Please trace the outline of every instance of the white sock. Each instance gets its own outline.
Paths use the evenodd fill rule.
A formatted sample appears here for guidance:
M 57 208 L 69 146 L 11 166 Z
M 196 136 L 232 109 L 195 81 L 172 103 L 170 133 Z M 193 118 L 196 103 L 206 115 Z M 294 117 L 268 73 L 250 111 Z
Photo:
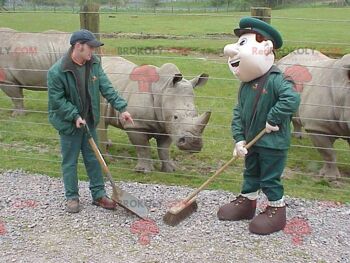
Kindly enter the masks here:
M 255 191 L 257 192 L 253 192 L 244 194 L 241 193 L 240 195 L 242 195 L 244 197 L 248 198 L 250 200 L 256 200 L 258 197 L 259 191 Z
M 280 200 L 274 201 L 268 201 L 268 205 L 272 207 L 283 207 L 285 206 L 284 195 Z

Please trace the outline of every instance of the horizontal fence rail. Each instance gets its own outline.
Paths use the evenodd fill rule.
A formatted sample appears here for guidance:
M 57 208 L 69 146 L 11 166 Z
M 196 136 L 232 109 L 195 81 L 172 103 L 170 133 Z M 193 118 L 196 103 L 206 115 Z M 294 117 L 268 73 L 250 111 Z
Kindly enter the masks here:
M 127 16 L 136 14 L 142 16 L 140 15 L 149 16 L 194 16 L 217 17 L 227 17 L 239 19 L 246 15 L 240 15 L 233 13 L 227 14 L 217 13 L 219 14 L 203 13 L 157 13 L 151 12 L 147 13 L 137 12 L 139 13 L 127 12 L 128 13 L 122 12 L 121 13 L 115 12 L 100 11 L 98 12 L 79 11 L 76 13 L 83 14 L 101 14 L 99 15 L 107 14 L 111 14 L 124 16 L 127 15 Z M 281 16 L 273 16 L 273 19 L 284 20 L 307 21 L 319 22 L 334 23 L 350 23 L 350 19 L 336 19 L 314 18 L 293 17 Z M 47 10 L 43 11 L 16 11 L 10 10 L 4 11 L 0 10 L 0 13 L 7 13 L 11 14 L 16 13 L 39 13 L 37 14 L 44 13 L 55 13 L 59 14 L 61 13 L 68 14 L 73 12 L 65 11 L 59 11 L 61 10 L 51 11 Z M 260 18 L 270 18 L 272 17 L 266 16 L 254 16 Z M 153 11 L 153 8 L 148 9 Z M 312 10 L 312 8 L 309 9 Z

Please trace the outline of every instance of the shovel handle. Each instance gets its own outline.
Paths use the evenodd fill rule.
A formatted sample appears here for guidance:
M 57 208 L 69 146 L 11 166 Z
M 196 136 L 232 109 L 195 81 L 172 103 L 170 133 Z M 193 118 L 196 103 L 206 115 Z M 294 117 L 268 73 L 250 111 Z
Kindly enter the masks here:
M 104 172 L 111 184 L 113 189 L 114 194 L 116 194 L 119 192 L 120 192 L 113 179 L 112 178 L 110 171 L 98 147 L 95 142 L 88 126 L 89 125 L 84 125 L 85 132 L 87 133 L 89 143 L 94 152 L 96 157 L 100 164 Z
M 83 127 L 88 136 L 88 140 L 90 145 L 94 152 L 99 162 L 102 167 L 102 168 L 106 174 L 111 172 L 109 170 L 109 169 L 105 162 L 103 157 L 98 148 L 87 125 L 84 125 Z
M 190 201 L 193 198 L 201 191 L 205 188 L 216 178 L 230 165 L 239 158 L 238 156 L 234 156 L 227 162 L 218 170 L 216 171 L 214 175 L 207 179 L 207 181 L 205 182 L 198 188 L 187 197 L 184 201 L 186 203 Z M 260 133 L 249 142 L 245 147 L 247 149 L 248 149 L 258 141 L 266 132 L 266 131 L 264 128 Z

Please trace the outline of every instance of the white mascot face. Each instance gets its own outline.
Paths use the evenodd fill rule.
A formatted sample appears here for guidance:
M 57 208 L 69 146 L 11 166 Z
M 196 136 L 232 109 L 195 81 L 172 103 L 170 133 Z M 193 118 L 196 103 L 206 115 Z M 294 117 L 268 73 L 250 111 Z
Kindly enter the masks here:
M 259 42 L 256 39 L 257 35 L 253 33 L 247 33 L 242 35 L 239 39 L 237 43 L 233 44 L 229 44 L 225 46 L 224 50 L 224 54 L 228 57 L 228 66 L 231 71 L 240 81 L 244 82 L 248 82 L 257 78 L 265 74 L 272 66 L 274 62 L 275 58 L 273 51 L 273 44 L 271 40 L 263 40 Z

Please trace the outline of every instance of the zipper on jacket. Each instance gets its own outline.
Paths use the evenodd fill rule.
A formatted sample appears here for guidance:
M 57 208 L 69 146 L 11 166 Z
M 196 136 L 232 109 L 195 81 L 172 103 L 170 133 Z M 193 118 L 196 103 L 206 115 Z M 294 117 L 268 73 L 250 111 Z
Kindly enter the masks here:
M 92 110 L 93 106 L 92 103 L 92 99 L 90 91 L 90 86 L 91 78 L 90 78 L 92 74 L 91 73 L 92 69 L 91 71 L 91 67 L 89 71 L 88 86 L 87 91 L 89 95 L 90 99 L 90 105 L 91 103 L 90 107 L 91 106 L 90 108 L 93 122 L 94 126 L 96 122 L 95 123 L 95 118 L 93 112 L 93 108 Z M 92 64 L 91 65 L 92 67 Z
M 75 83 L 75 87 L 78 93 L 78 99 L 80 104 L 80 108 L 83 109 L 82 103 L 79 92 L 77 88 L 77 79 L 73 71 L 69 70 L 72 74 L 74 77 Z M 81 112 L 79 112 L 79 115 L 81 115 Z

